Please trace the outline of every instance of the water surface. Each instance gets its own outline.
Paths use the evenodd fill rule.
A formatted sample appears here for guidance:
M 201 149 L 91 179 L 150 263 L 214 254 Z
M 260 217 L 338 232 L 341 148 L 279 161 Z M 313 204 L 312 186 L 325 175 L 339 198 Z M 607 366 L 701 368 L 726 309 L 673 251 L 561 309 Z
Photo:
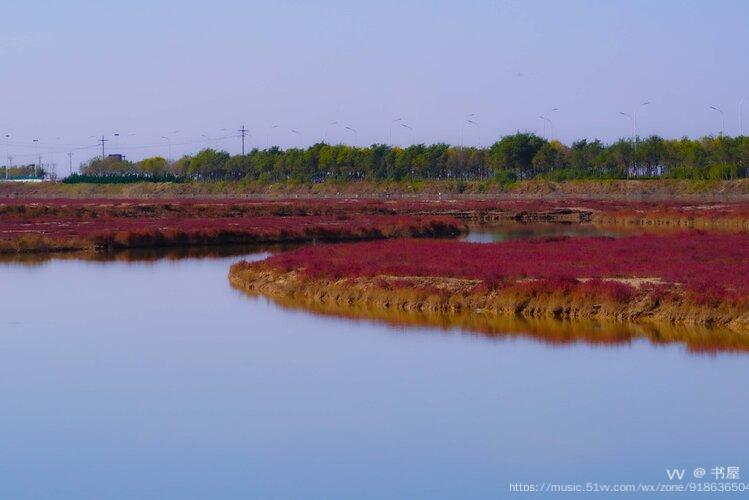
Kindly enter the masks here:
M 749 475 L 749 434 L 745 430 L 749 399 L 749 358 L 739 353 L 696 354 L 680 344 L 658 345 L 642 340 L 599 346 L 583 343 L 551 344 L 524 336 L 483 336 L 435 327 L 402 326 L 322 316 L 284 308 L 265 300 L 249 297 L 231 288 L 226 277 L 229 265 L 239 259 L 237 255 L 204 257 L 192 255 L 185 258 L 100 261 L 55 258 L 31 264 L 0 263 L 0 498 L 507 498 L 510 481 L 665 481 L 666 467 L 738 465 Z

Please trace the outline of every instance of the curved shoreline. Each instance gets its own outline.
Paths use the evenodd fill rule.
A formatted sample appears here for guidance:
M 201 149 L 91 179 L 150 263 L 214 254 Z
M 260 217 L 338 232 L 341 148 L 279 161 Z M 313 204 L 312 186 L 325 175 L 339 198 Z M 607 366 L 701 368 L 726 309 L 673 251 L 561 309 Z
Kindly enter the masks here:
M 726 329 L 741 335 L 749 335 L 749 311 L 736 304 L 702 305 L 687 302 L 683 296 L 677 293 L 669 297 L 656 296 L 648 291 L 637 292 L 623 302 L 602 294 L 596 295 L 594 289 L 586 289 L 586 293 L 577 294 L 560 291 L 537 292 L 523 287 L 508 286 L 486 291 L 477 291 L 477 280 L 444 278 L 383 276 L 348 278 L 336 280 L 309 278 L 296 271 L 275 270 L 244 263 L 232 265 L 229 275 L 230 284 L 250 294 L 260 294 L 281 301 L 290 301 L 309 306 L 346 308 L 353 312 L 357 310 L 398 311 L 440 314 L 480 315 L 493 318 L 559 319 L 573 321 L 594 321 L 624 323 L 635 323 L 639 322 L 692 327 L 717 327 Z

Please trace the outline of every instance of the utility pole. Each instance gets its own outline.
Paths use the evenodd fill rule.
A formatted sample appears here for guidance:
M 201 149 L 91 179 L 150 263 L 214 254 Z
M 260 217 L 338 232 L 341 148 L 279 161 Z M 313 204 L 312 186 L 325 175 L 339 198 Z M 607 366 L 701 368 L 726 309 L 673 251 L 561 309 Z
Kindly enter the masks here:
M 72 175 L 72 164 L 73 152 L 68 152 L 67 155 L 69 159 L 69 175 Z
M 101 144 L 102 152 L 102 160 L 106 159 L 105 158 L 105 143 L 108 142 L 108 139 L 104 139 L 106 138 L 102 135 L 98 142 Z
M 13 164 L 13 157 L 12 155 L 8 155 L 8 158 L 7 156 L 9 163 L 7 167 L 6 165 L 6 170 L 5 172 L 6 176 L 6 180 L 8 180 L 9 176 L 9 168 L 12 168 Z
M 241 136 L 242 150 L 242 156 L 246 155 L 245 154 L 245 138 L 248 132 L 248 131 L 243 124 L 241 128 L 241 129 L 237 131 L 240 132 Z
M 38 160 L 38 169 L 41 170 L 42 170 L 42 157 L 43 156 L 39 155 Z M 35 165 L 34 173 L 34 177 L 36 178 L 38 174 L 37 171 L 37 166 Z

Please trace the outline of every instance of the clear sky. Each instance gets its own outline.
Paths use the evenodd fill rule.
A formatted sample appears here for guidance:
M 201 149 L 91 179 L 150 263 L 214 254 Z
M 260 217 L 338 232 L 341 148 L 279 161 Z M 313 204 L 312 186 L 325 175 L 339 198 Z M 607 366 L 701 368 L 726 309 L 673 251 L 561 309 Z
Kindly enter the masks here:
M 395 124 L 392 134 L 394 144 L 443 141 L 458 145 L 463 127 L 465 145 L 477 144 L 479 128 L 464 123 L 467 115 L 475 113 L 484 145 L 517 130 L 544 133 L 543 113 L 553 121 L 554 136 L 568 143 L 575 138 L 596 137 L 608 141 L 631 134 L 631 124 L 619 111 L 632 112 L 642 101 L 652 102 L 638 111 L 639 135 L 698 136 L 720 133 L 721 117 L 710 105 L 724 109 L 726 134 L 738 134 L 738 101 L 749 92 L 749 0 L 678 1 L 674 0 L 584 1 L 335 1 L 133 0 L 67 1 L 3 0 L 0 4 L 0 159 L 14 153 L 16 163 L 30 161 L 40 153 L 66 173 L 68 160 L 63 151 L 95 144 L 95 136 L 106 135 L 108 152 L 121 152 L 134 159 L 155 154 L 176 156 L 210 144 L 237 154 L 240 146 L 238 139 L 207 140 L 232 135 L 243 122 L 252 133 L 252 146 L 311 144 L 327 135 L 328 141 L 364 144 L 388 141 L 390 122 L 399 116 L 414 132 Z M 96 155 L 96 149 L 75 150 L 75 163 Z M 749 126 L 749 101 L 744 107 L 745 133 Z

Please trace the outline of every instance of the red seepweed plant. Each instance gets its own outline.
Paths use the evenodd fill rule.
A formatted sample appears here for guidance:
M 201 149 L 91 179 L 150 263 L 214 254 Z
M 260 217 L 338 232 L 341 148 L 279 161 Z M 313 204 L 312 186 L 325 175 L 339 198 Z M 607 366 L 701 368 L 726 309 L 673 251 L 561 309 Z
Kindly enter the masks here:
M 648 289 L 654 292 L 653 298 L 677 291 L 696 303 L 747 301 L 749 294 L 749 235 L 742 233 L 707 233 L 694 231 L 661 236 L 650 234 L 617 238 L 553 238 L 492 244 L 470 243 L 447 240 L 422 240 L 408 239 L 306 247 L 273 256 L 259 263 L 243 264 L 287 271 L 295 270 L 312 279 L 332 279 L 379 276 L 460 278 L 479 281 L 478 289 L 512 288 L 525 294 L 560 293 L 604 297 L 617 303 L 631 300 L 634 290 Z

